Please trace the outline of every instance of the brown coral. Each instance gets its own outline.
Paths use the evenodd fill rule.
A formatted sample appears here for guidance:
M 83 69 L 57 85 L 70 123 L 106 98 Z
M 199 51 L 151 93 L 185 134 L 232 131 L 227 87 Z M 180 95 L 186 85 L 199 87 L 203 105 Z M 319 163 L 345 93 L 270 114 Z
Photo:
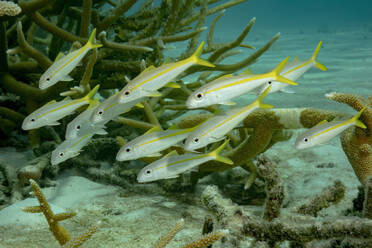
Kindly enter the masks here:
M 353 168 L 355 173 L 362 184 L 364 184 L 368 177 L 372 176 L 372 110 L 371 97 L 367 100 L 359 96 L 350 94 L 340 93 L 331 93 L 326 95 L 326 97 L 337 102 L 344 103 L 348 105 L 357 111 L 361 111 L 364 107 L 366 108 L 362 114 L 359 119 L 368 127 L 364 129 L 357 127 L 352 127 L 347 130 L 342 134 L 341 139 L 342 147 L 349 161 Z

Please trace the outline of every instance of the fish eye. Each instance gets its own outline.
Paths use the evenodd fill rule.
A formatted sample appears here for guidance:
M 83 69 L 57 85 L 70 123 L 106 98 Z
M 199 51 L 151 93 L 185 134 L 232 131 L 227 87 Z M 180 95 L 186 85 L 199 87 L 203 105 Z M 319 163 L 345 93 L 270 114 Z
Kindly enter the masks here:
M 63 157 L 64 155 L 63 151 L 62 153 L 61 151 L 59 154 L 60 157 Z
M 132 150 L 130 148 L 125 148 L 127 149 L 124 151 L 129 152 Z
M 198 137 L 197 139 L 196 137 L 193 141 L 195 142 L 193 143 L 198 143 L 199 141 Z
M 36 119 L 31 119 L 31 122 L 34 122 L 35 120 Z
M 130 91 L 126 91 L 125 90 L 124 95 L 128 96 L 130 93 Z
M 50 81 L 50 78 L 47 78 L 46 81 Z
M 203 98 L 203 94 L 202 93 L 198 93 L 196 96 L 196 98 L 201 99 Z
M 98 114 L 101 115 L 103 114 L 103 111 L 99 111 Z
M 145 173 L 149 175 L 150 173 L 151 175 L 151 170 L 146 170 Z
M 304 138 L 304 142 L 308 142 L 308 139 L 306 138 Z
M 273 83 L 270 81 L 267 83 L 270 85 Z
M 75 129 L 80 130 L 81 126 L 79 125 L 75 127 L 77 128 Z

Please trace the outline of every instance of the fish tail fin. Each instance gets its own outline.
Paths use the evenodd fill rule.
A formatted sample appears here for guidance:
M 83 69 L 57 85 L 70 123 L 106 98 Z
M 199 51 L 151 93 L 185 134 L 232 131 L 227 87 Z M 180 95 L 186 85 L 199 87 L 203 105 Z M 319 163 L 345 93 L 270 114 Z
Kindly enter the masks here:
M 96 34 L 96 29 L 93 29 L 93 30 L 90 36 L 86 45 L 90 48 L 99 48 L 103 46 L 102 44 L 98 44 L 94 43 Z
M 94 96 L 98 90 L 100 86 L 99 84 L 97 85 L 84 97 L 83 96 L 83 100 L 84 100 L 90 103 L 95 100 L 93 98 Z
M 323 71 L 325 71 L 328 69 L 325 66 L 317 61 L 316 58 L 322 45 L 322 41 L 320 41 L 317 46 L 311 58 L 310 59 L 313 63 L 315 67 Z
M 272 108 L 275 106 L 268 104 L 266 104 L 262 103 L 263 99 L 268 95 L 272 86 L 270 84 L 270 86 L 266 88 L 266 89 L 263 93 L 259 95 L 257 99 L 255 100 L 259 107 L 260 108 L 267 109 Z
M 274 77 L 274 80 L 279 81 L 279 82 L 288 84 L 293 85 L 298 85 L 297 83 L 282 76 L 280 74 L 287 63 L 289 59 L 289 57 L 286 57 L 279 65 L 268 74 L 273 77 Z
M 361 128 L 365 129 L 367 128 L 365 124 L 359 120 L 358 120 L 361 115 L 366 108 L 365 106 L 361 111 L 360 111 L 354 116 L 350 119 L 350 121 L 355 123 L 356 126 Z
M 189 59 L 199 65 L 201 65 L 209 67 L 215 67 L 215 65 L 214 65 L 208 61 L 200 58 L 200 56 L 201 56 L 204 44 L 204 40 L 199 46 L 194 53 Z
M 234 164 L 232 160 L 227 157 L 222 156 L 219 154 L 224 148 L 227 144 L 228 144 L 229 140 L 228 138 L 223 144 L 208 154 L 208 155 L 212 157 L 217 161 L 222 162 L 227 164 L 232 165 Z

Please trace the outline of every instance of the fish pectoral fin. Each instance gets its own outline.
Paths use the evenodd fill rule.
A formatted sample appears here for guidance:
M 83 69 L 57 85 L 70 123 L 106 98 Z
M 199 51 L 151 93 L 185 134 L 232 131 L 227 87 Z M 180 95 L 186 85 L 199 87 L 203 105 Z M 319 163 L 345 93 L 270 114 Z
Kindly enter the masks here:
M 172 179 L 177 178 L 181 175 L 178 174 L 176 175 L 170 175 L 163 178 L 164 179 Z
M 163 95 L 161 93 L 157 91 L 152 91 L 154 92 L 148 92 L 146 95 L 146 96 L 151 97 L 160 97 Z
M 170 82 L 166 84 L 165 87 L 172 88 L 180 88 L 182 87 L 178 84 L 174 82 Z
M 102 135 L 107 135 L 108 134 L 107 131 L 102 128 L 98 129 L 95 131 L 95 134 Z
M 139 103 L 135 104 L 136 107 L 141 108 L 142 108 L 143 110 L 144 106 L 140 101 Z
M 53 126 L 60 125 L 60 122 L 56 121 L 55 122 L 49 123 L 48 126 Z
M 232 101 L 226 101 L 219 104 L 226 105 L 236 105 L 236 103 Z
M 162 156 L 162 154 L 158 152 L 159 153 L 155 153 L 144 156 L 146 157 L 157 157 Z
M 280 91 L 284 93 L 294 94 L 296 92 L 294 90 L 290 89 L 287 87 L 280 90 Z
M 74 80 L 71 76 L 67 75 L 66 75 L 60 80 L 63 81 L 70 81 Z

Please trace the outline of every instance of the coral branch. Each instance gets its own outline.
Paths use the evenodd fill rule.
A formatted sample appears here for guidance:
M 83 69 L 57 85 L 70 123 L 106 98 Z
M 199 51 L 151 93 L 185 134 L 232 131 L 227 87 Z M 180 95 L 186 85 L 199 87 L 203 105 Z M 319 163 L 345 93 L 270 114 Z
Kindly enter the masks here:
M 22 29 L 22 23 L 18 21 L 17 28 L 18 42 L 20 47 L 23 51 L 24 52 L 31 57 L 36 60 L 43 69 L 47 69 L 52 63 L 52 61 L 47 57 L 37 50 L 30 45 L 29 45 L 25 39 Z
M 319 211 L 320 211 L 325 208 L 329 208 L 328 207 L 333 204 L 336 204 L 343 199 L 345 192 L 346 188 L 342 183 L 342 182 L 338 180 L 334 182 L 334 184 L 326 188 L 319 194 L 308 202 L 302 205 L 298 208 L 298 213 L 312 216 L 317 217 Z
M 161 237 L 157 243 L 152 247 L 154 248 L 162 248 L 166 247 L 167 244 L 173 239 L 176 234 L 184 228 L 184 221 L 182 218 L 181 220 L 177 222 L 175 226 L 165 235 Z
M 49 225 L 50 230 L 61 246 L 65 244 L 69 241 L 71 237 L 70 235 L 64 227 L 59 224 L 57 219 L 45 197 L 37 183 L 33 180 L 31 178 L 30 182 L 33 192 L 39 202 L 40 206 L 36 206 L 41 208 L 41 210 L 45 217 Z M 33 213 L 35 211 L 35 207 L 26 207 L 23 209 L 25 212 L 29 212 Z M 76 215 L 73 213 L 67 213 L 66 212 L 67 216 L 72 217 Z

